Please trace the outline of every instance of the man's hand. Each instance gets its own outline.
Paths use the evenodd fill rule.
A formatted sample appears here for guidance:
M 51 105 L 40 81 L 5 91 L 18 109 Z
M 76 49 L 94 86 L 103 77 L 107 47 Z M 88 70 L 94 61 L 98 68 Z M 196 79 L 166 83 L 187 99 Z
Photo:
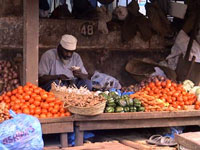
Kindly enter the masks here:
M 83 79 L 85 79 L 89 76 L 87 74 L 83 74 L 80 69 L 76 69 L 78 70 L 73 70 L 73 75 L 78 78 Z
M 65 80 L 69 79 L 66 75 L 62 74 L 60 75 L 58 75 L 58 80 Z

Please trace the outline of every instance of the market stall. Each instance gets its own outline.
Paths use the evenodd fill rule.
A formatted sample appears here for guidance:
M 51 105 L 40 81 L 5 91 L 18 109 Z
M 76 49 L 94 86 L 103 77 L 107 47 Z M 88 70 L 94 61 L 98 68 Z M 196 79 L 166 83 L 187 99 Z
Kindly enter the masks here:
M 25 12 L 24 19 L 24 52 L 24 72 L 23 85 L 28 81 L 32 81 L 24 86 L 19 85 L 19 76 L 15 71 L 17 68 L 12 69 L 11 64 L 4 61 L 0 62 L 4 75 L 3 75 L 5 87 L 3 92 L 0 96 L 0 103 L 2 102 L 2 109 L 0 118 L 0 122 L 6 120 L 10 119 L 8 110 L 12 110 L 17 114 L 24 114 L 39 119 L 42 129 L 42 134 L 48 134 L 59 133 L 61 146 L 68 147 L 68 133 L 75 131 L 76 137 L 76 145 L 82 145 L 84 131 L 119 129 L 143 128 L 200 125 L 200 86 L 195 86 L 192 81 L 187 80 L 181 83 L 176 81 L 171 80 L 166 77 L 155 77 L 148 78 L 145 71 L 151 74 L 153 67 L 159 66 L 155 62 L 151 68 L 147 67 L 142 69 L 140 67 L 141 74 L 137 74 L 131 69 L 139 64 L 131 61 L 127 64 L 126 69 L 130 74 L 128 75 L 143 76 L 148 80 L 144 80 L 137 85 L 132 85 L 128 88 L 114 89 L 110 88 L 104 89 L 94 89 L 98 92 L 92 92 L 83 87 L 79 89 L 75 87 L 61 87 L 60 85 L 52 84 L 51 92 L 48 92 L 37 86 L 38 81 L 38 65 L 39 27 L 38 1 L 24 1 L 24 8 Z M 82 31 L 75 33 L 80 42 L 79 49 L 102 49 L 106 48 L 113 51 L 117 49 L 124 51 L 135 48 L 135 51 L 146 51 L 150 50 L 159 51 L 164 48 L 164 38 L 160 40 L 158 34 L 150 37 L 144 36 L 140 37 L 145 32 L 140 28 L 139 34 L 135 32 L 129 43 L 123 43 L 121 37 L 121 33 L 117 31 L 112 31 L 107 34 L 99 34 L 96 30 L 97 22 L 91 21 L 74 20 L 69 23 L 64 20 L 57 21 L 53 20 L 45 21 L 41 20 L 41 38 L 45 37 L 49 37 L 50 41 L 42 41 L 41 48 L 53 48 L 57 43 L 57 37 L 63 34 L 63 30 L 58 29 L 62 26 L 70 25 L 63 29 L 70 33 L 74 33 L 77 29 Z M 5 21 L 6 23 L 1 26 L 6 28 L 0 30 L 13 34 L 17 32 L 22 28 L 22 19 L 14 18 Z M 2 48 L 7 48 L 7 46 L 22 48 L 22 41 L 13 40 L 13 38 L 21 39 L 22 34 L 18 34 L 17 36 L 10 39 L 8 43 L 4 43 L 4 38 L 1 38 Z M 51 30 L 55 27 L 60 31 L 54 34 L 50 31 L 46 31 L 46 26 L 51 23 L 47 30 Z M 18 21 L 17 30 L 8 27 L 10 23 L 12 27 Z M 102 56 L 99 60 L 99 64 L 103 64 L 106 57 Z M 82 30 L 92 28 L 92 34 L 85 32 Z M 115 81 L 105 82 L 111 86 Z M 146 23 L 145 30 L 148 24 L 144 18 L 142 18 Z M 12 41 L 14 45 L 7 44 Z M 106 68 L 112 71 L 112 68 L 108 67 Z M 124 67 L 125 63 L 120 65 Z M 159 30 L 159 34 L 163 34 Z M 127 35 L 123 35 L 125 39 Z M 129 31 L 124 32 L 129 34 Z M 128 22 L 131 20 L 125 20 Z

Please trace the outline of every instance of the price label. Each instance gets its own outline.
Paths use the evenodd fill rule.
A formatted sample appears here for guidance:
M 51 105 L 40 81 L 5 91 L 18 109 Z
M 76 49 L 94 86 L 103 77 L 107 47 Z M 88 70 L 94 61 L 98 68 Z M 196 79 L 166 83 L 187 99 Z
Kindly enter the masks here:
M 94 23 L 91 22 L 87 22 L 83 24 L 82 25 L 80 29 L 81 34 L 85 36 L 92 36 L 94 33 Z

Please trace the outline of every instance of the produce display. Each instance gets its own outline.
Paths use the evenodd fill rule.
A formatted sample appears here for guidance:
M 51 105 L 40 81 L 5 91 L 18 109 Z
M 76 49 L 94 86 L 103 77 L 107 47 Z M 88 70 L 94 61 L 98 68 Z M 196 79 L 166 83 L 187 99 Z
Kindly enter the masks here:
M 165 111 L 182 110 L 186 110 L 188 105 L 192 105 L 196 103 L 197 99 L 197 98 L 194 93 L 189 93 L 184 89 L 183 85 L 175 83 L 170 80 L 167 79 L 162 81 L 156 80 L 154 81 L 156 82 L 151 82 L 143 88 L 138 92 L 129 96 L 132 98 L 139 98 L 137 99 L 141 100 L 142 104 L 145 108 L 145 111 Z
M 4 80 L 2 80 L 3 84 L 3 88 L 2 91 L 0 91 L 2 93 L 13 90 L 14 89 L 18 87 L 19 85 L 19 77 L 16 71 L 18 70 L 16 69 L 18 69 L 16 65 L 12 65 L 10 61 L 2 60 L 0 60 L 0 78 Z
M 70 106 L 85 107 L 89 107 L 94 106 L 101 103 L 105 101 L 105 98 L 101 96 L 100 96 L 94 92 L 89 91 L 88 89 L 84 87 L 80 87 L 80 89 L 79 89 L 76 87 L 72 87 L 60 86 L 55 83 L 52 84 L 52 89 L 58 91 L 62 92 L 64 95 L 64 97 L 65 107 Z
M 129 87 L 122 87 L 121 91 L 124 92 L 131 92 L 129 91 L 138 92 L 139 91 L 147 85 L 152 82 L 160 81 L 160 82 L 168 80 L 167 79 L 167 78 L 160 76 L 151 76 L 153 77 L 149 77 L 149 78 L 142 81 L 138 84 L 127 86 Z
M 0 103 L 0 123 L 11 118 L 9 114 L 8 108 L 7 107 L 5 103 Z
M 0 96 L 0 102 L 5 102 L 9 110 L 10 109 L 11 109 L 17 113 L 23 113 L 32 115 L 38 118 L 42 118 L 59 117 L 70 116 L 70 113 L 63 108 L 63 102 L 55 98 L 54 94 L 51 92 L 47 92 L 44 90 L 30 83 L 28 83 L 24 86 L 19 86 L 15 89 Z
M 105 111 L 107 113 L 112 113 L 117 112 L 115 113 L 128 112 L 135 112 L 144 111 L 145 109 L 146 108 L 142 107 L 141 101 L 137 99 L 131 99 L 128 95 L 120 96 L 114 92 L 111 92 L 107 94 L 105 93 L 104 93 L 99 94 L 105 97 L 107 101 Z
M 197 98 L 197 100 L 195 104 L 195 109 L 199 110 L 200 108 L 200 86 L 194 86 L 194 83 L 193 82 L 189 80 L 185 80 L 183 83 L 183 88 L 190 93 L 195 94 Z

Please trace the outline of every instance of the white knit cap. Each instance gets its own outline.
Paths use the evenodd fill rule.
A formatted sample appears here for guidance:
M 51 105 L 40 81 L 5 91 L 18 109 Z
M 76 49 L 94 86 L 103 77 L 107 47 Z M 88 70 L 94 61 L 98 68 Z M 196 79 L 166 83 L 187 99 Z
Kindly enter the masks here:
M 62 36 L 60 43 L 62 47 L 68 50 L 72 50 L 70 51 L 76 50 L 77 41 L 76 37 L 75 37 L 71 35 L 66 34 Z

